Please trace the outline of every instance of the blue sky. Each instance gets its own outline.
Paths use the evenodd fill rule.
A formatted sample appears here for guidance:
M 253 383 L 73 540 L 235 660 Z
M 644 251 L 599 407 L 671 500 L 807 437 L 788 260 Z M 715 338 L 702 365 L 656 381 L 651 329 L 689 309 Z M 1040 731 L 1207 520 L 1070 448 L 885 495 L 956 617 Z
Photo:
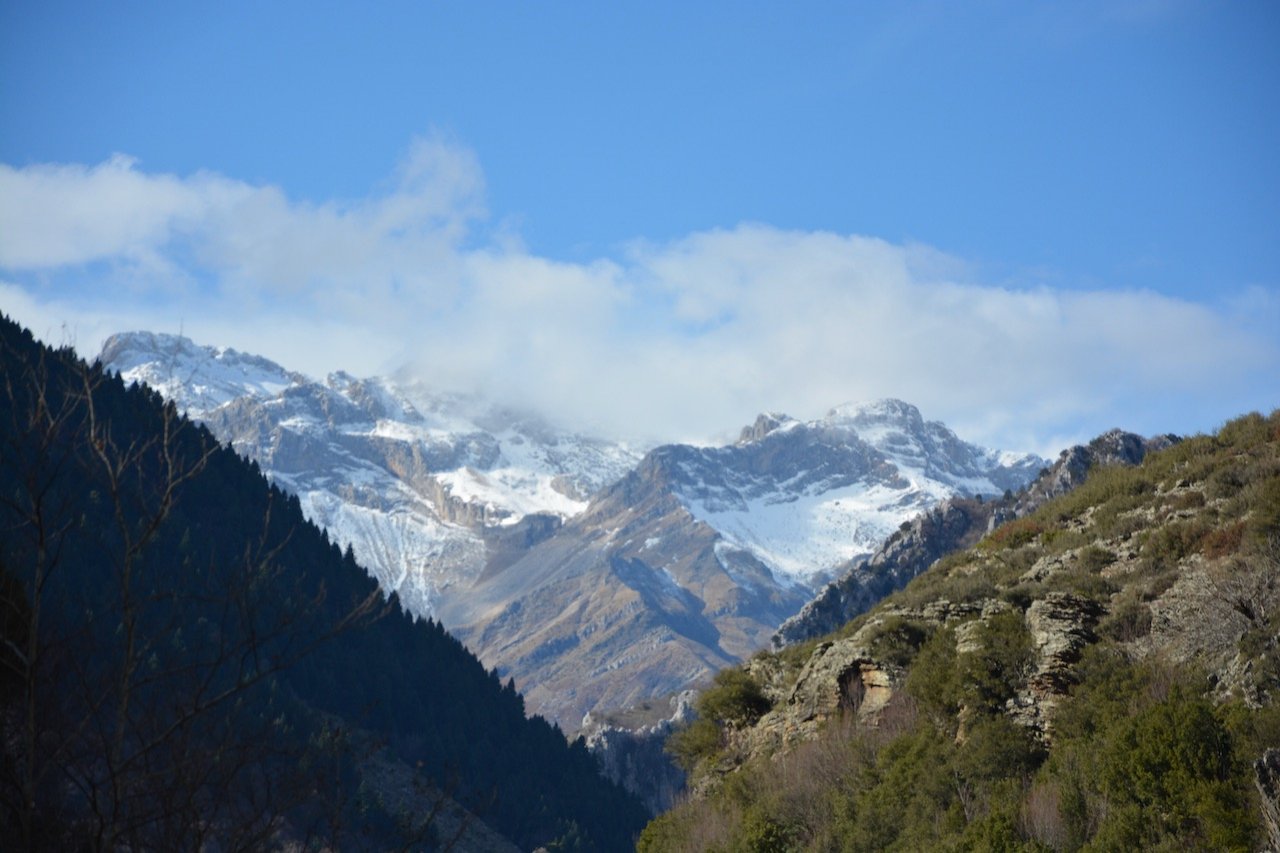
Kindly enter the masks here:
M 377 372 L 409 361 L 437 383 L 515 397 L 606 430 L 662 438 L 709 438 L 769 407 L 811 417 L 847 399 L 899 395 L 979 441 L 1045 452 L 1114 425 L 1150 432 L 1209 430 L 1236 413 L 1280 402 L 1280 5 L 1135 0 L 1073 3 L 536 3 L 0 4 L 0 306 L 47 338 L 67 333 L 90 355 L 106 333 L 143 326 L 260 352 L 307 372 Z

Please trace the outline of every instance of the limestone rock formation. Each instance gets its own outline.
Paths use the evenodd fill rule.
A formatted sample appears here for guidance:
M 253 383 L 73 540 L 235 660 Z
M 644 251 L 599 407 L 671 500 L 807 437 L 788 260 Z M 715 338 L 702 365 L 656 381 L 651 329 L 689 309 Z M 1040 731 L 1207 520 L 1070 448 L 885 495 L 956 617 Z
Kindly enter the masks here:
M 597 719 L 592 713 L 584 717 L 582 731 L 587 747 L 600 763 L 604 775 L 641 799 L 652 814 L 658 814 L 672 807 L 684 789 L 686 775 L 674 762 L 665 749 L 665 741 L 674 729 L 690 721 L 695 716 L 692 707 L 693 691 L 686 691 L 669 698 L 670 715 L 651 723 L 631 726 L 609 722 L 608 718 Z

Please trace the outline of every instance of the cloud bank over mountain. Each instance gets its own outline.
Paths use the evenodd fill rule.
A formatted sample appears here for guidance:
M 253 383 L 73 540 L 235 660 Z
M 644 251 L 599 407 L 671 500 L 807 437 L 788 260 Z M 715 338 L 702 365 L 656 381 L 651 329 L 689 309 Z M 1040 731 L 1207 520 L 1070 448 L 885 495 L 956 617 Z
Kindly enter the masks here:
M 923 245 L 890 243 L 873 237 L 787 230 L 750 222 L 659 243 L 638 240 L 594 261 L 569 261 L 539 256 L 522 245 L 518 227 L 487 213 L 483 170 L 474 152 L 440 134 L 415 140 L 390 178 L 363 199 L 293 199 L 281 188 L 212 173 L 158 174 L 122 154 L 98 165 L 0 165 L 0 306 L 54 344 L 65 334 L 90 356 L 109 333 L 136 328 L 184 333 L 200 342 L 252 350 L 319 375 L 340 368 L 369 375 L 409 364 L 439 388 L 478 390 L 610 433 L 650 439 L 708 440 L 770 408 L 809 418 L 844 400 L 895 396 L 911 400 L 970 438 L 998 446 L 1046 452 L 1115 425 L 1140 431 L 1208 429 L 1240 410 L 1275 406 L 1280 388 L 1280 299 L 1266 287 L 1228 292 L 1212 305 L 1122 285 L 1061 286 L 1053 275 L 989 281 L 981 266 Z

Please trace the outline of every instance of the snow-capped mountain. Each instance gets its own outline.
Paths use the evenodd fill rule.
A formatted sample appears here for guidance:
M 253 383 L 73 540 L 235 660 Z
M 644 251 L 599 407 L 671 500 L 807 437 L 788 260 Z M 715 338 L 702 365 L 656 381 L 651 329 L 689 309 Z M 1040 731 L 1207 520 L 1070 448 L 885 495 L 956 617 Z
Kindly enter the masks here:
M 672 490 L 693 517 L 720 532 L 727 543 L 750 552 L 782 577 L 806 583 L 859 555 L 870 553 L 900 524 L 949 496 L 998 495 L 1031 480 L 1044 461 L 1032 455 L 1001 454 L 964 442 L 940 422 L 926 422 L 916 407 L 893 399 L 836 407 L 820 420 L 802 422 L 778 414 L 762 414 L 734 445 L 717 448 L 664 448 L 672 458 Z
M 434 394 L 417 380 L 359 379 L 339 371 L 318 382 L 263 358 L 228 349 L 199 346 L 182 337 L 139 332 L 117 335 L 107 340 L 98 359 L 125 379 L 150 385 L 243 454 L 257 461 L 270 478 L 299 497 L 306 515 L 357 556 L 386 589 L 397 591 L 408 608 L 420 615 L 434 614 L 440 595 L 454 586 L 466 586 L 484 567 L 496 543 L 540 536 L 586 507 L 586 497 L 625 473 L 640 457 L 625 445 L 554 430 L 540 420 L 463 396 Z
M 1035 456 L 1003 456 L 963 442 L 941 424 L 925 422 L 916 408 L 894 399 L 836 409 L 818 421 L 802 422 L 778 415 L 763 415 L 732 445 L 713 449 L 674 444 L 653 449 L 630 473 L 598 494 L 586 509 L 502 570 L 484 573 L 466 594 L 444 603 L 443 619 L 485 661 L 501 661 L 503 673 L 513 675 L 532 706 L 557 719 L 572 720 L 590 709 L 622 707 L 693 686 L 717 670 L 766 646 L 774 630 L 852 557 L 868 554 L 904 521 L 951 495 L 1000 494 L 1031 479 L 1044 462 Z
M 193 418 L 198 418 L 226 403 L 244 397 L 268 400 L 291 386 L 307 382 L 302 375 L 290 372 L 270 360 L 231 349 L 199 346 L 183 336 L 142 332 L 114 335 L 106 340 L 98 359 L 105 367 L 120 373 L 126 381 L 143 383 L 150 386 Z
M 767 645 L 774 630 L 850 559 L 871 553 L 889 533 L 914 515 L 953 495 L 998 494 L 1029 481 L 1044 461 L 1032 456 L 1003 455 L 963 442 L 940 423 L 925 421 L 916 407 L 894 400 L 840 407 L 807 423 L 781 415 L 762 415 L 728 447 L 666 445 L 642 454 L 627 445 L 556 430 L 543 421 L 466 396 L 438 394 L 409 376 L 359 379 L 339 371 L 318 382 L 258 356 L 201 346 L 179 337 L 133 332 L 108 339 L 99 360 L 128 379 L 151 385 L 260 466 L 274 481 L 298 496 L 309 519 L 323 526 L 415 614 L 436 616 L 504 677 L 513 676 L 532 710 L 572 726 L 588 710 L 615 708 L 686 688 Z

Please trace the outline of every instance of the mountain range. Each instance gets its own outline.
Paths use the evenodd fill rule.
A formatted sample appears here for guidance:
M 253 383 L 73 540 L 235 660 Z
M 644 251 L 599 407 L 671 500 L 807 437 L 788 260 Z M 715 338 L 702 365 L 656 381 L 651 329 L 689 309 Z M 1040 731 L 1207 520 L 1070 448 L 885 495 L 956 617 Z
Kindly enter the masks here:
M 524 692 L 530 708 L 572 727 L 588 710 L 620 707 L 690 687 L 767 644 L 772 633 L 822 587 L 917 514 L 952 496 L 998 495 L 1024 485 L 1045 463 L 1036 456 L 992 452 L 965 442 L 940 423 L 925 420 L 915 407 L 894 399 L 839 407 L 808 422 L 778 414 L 763 414 L 730 445 L 639 447 L 564 430 L 542 418 L 464 395 L 438 393 L 416 376 L 356 378 L 339 371 L 319 382 L 263 358 L 167 335 L 128 333 L 109 338 L 98 358 L 105 368 L 151 386 L 260 467 L 271 480 L 298 497 L 305 514 L 337 540 L 416 616 L 433 616 Z

